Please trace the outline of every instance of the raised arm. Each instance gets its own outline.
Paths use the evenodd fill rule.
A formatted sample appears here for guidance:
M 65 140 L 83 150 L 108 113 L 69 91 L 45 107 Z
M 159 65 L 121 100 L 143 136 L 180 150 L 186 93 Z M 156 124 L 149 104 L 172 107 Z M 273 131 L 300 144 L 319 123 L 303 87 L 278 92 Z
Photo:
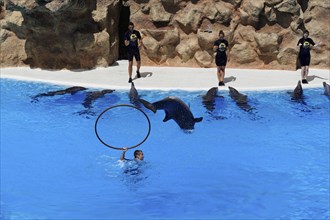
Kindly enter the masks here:
M 124 147 L 121 155 L 120 158 L 121 161 L 125 161 L 126 160 L 125 155 L 125 154 L 127 150 L 127 149 L 128 148 Z

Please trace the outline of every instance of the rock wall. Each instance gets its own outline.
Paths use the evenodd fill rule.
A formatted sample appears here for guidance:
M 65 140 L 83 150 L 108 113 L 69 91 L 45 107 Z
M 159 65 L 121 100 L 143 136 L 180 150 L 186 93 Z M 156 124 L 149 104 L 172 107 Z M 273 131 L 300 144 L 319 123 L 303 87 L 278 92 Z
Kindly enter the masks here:
M 2 2 L 1 10 L 1 30 L 0 34 L 1 50 L 1 60 L 2 66 L 19 66 L 26 65 L 48 69 L 84 69 L 93 68 L 97 66 L 106 66 L 110 65 L 116 61 L 118 57 L 118 28 L 120 7 L 121 7 L 120 1 L 112 0 L 47 0 L 13 0 Z
M 33 0 L 0 0 L 0 20 L 1 66 L 22 66 L 26 65 L 49 69 L 84 69 L 111 65 L 118 59 L 121 48 L 122 19 L 121 14 L 123 7 L 129 6 L 131 20 L 142 34 L 143 44 L 141 51 L 143 65 L 214 67 L 213 43 L 217 38 L 219 30 L 223 30 L 230 45 L 231 60 L 228 64 L 229 67 L 246 68 L 295 69 L 299 66 L 297 59 L 298 49 L 296 45 L 304 30 L 309 30 L 311 37 L 317 42 L 321 40 L 324 44 L 320 48 L 312 50 L 312 66 L 318 68 L 330 68 L 330 52 L 330 1 L 326 0 L 187 0 Z
M 143 45 L 144 63 L 161 65 L 214 67 L 214 54 L 212 50 L 213 43 L 217 38 L 219 30 L 223 30 L 230 45 L 231 60 L 228 64 L 229 67 L 248 68 L 295 69 L 299 66 L 297 59 L 298 49 L 296 45 L 304 30 L 309 30 L 311 38 L 317 42 L 321 41 L 324 43 L 322 47 L 312 50 L 312 60 L 311 65 L 318 68 L 329 68 L 330 60 L 329 54 L 330 48 L 330 1 L 326 0 L 197 0 L 188 1 L 184 0 L 136 0 L 130 2 L 132 14 L 131 19 L 141 31 L 143 35 Z

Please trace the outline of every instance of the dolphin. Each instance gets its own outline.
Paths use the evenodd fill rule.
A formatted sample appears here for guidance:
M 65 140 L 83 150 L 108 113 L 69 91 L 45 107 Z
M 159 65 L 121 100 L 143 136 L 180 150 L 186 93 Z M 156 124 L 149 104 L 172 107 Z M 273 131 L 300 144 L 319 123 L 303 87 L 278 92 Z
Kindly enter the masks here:
M 218 87 L 212 87 L 212 88 L 208 90 L 206 94 L 202 96 L 202 100 L 203 100 L 202 102 L 204 106 L 207 110 L 212 111 L 215 109 L 215 98 L 220 97 L 224 98 L 221 96 L 217 95 L 218 89 Z
M 202 121 L 203 117 L 195 118 L 189 108 L 182 100 L 177 97 L 171 96 L 170 96 L 158 101 L 153 103 L 149 103 L 148 101 L 141 99 L 138 100 L 146 107 L 155 113 L 157 112 L 157 110 L 161 109 L 165 111 L 165 117 L 162 122 L 165 122 L 171 119 L 172 119 L 178 124 L 181 129 L 186 130 L 190 130 L 194 129 L 195 122 L 196 123 Z
M 70 87 L 66 89 L 62 90 L 48 92 L 46 93 L 42 93 L 32 97 L 33 101 L 38 101 L 38 99 L 39 97 L 50 96 L 60 95 L 69 94 L 73 95 L 78 92 L 81 91 L 86 90 L 86 88 L 85 87 L 75 86 L 74 87 Z
M 246 111 L 251 111 L 253 108 L 248 104 L 247 95 L 242 94 L 239 92 L 234 88 L 229 86 L 229 92 L 230 96 L 234 101 L 235 99 L 236 104 L 242 109 Z
M 324 92 L 324 94 L 330 98 L 330 85 L 325 82 L 323 82 Z
M 131 83 L 131 87 L 128 95 L 131 103 L 134 104 L 134 105 L 139 107 L 140 102 L 138 100 L 140 97 L 137 91 L 133 82 Z
M 293 92 L 291 92 L 291 100 L 298 101 L 304 100 L 303 99 L 303 91 L 301 82 L 299 79 L 298 83 Z
M 85 108 L 90 109 L 92 108 L 92 103 L 97 99 L 102 97 L 106 94 L 114 92 L 116 90 L 107 89 L 106 90 L 98 91 L 96 91 L 88 92 L 84 101 L 82 104 Z

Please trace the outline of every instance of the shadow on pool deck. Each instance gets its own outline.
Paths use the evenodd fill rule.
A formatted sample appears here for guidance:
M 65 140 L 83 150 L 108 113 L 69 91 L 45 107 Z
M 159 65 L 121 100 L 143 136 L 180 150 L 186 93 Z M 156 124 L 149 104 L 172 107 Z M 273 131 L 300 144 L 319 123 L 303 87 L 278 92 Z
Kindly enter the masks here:
M 236 81 L 237 78 L 233 76 L 229 76 L 231 77 L 225 77 L 224 79 L 224 83 L 226 83 Z
M 142 78 L 151 77 L 153 74 L 153 72 L 142 72 L 140 73 L 141 77 Z M 134 76 L 133 80 L 137 79 L 137 77 L 135 74 L 135 78 Z
M 307 81 L 310 82 L 314 80 L 316 78 L 326 80 L 328 79 L 326 78 L 321 77 L 314 75 L 310 76 L 307 76 Z

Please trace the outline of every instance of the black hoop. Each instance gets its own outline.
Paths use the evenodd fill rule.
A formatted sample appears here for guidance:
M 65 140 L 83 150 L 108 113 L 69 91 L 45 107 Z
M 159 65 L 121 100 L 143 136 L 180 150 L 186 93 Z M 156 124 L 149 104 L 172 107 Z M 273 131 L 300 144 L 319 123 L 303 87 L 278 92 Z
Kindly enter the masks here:
M 120 148 L 112 146 L 104 142 L 99 136 L 97 130 L 97 124 L 101 116 L 106 112 L 111 109 L 118 107 L 127 107 L 136 109 L 141 112 L 142 112 L 145 117 L 146 117 L 148 124 L 148 132 L 147 134 L 141 142 L 137 144 L 130 147 L 127 147 L 127 149 L 131 149 L 137 147 L 145 142 L 149 136 L 149 135 L 151 131 L 151 124 L 149 118 L 145 112 L 138 108 L 132 105 L 124 104 L 120 104 L 118 105 L 112 106 L 106 109 L 100 114 L 96 120 L 94 128 L 95 128 L 95 133 L 99 141 L 106 146 L 113 149 L 119 150 L 123 150 L 123 148 Z

